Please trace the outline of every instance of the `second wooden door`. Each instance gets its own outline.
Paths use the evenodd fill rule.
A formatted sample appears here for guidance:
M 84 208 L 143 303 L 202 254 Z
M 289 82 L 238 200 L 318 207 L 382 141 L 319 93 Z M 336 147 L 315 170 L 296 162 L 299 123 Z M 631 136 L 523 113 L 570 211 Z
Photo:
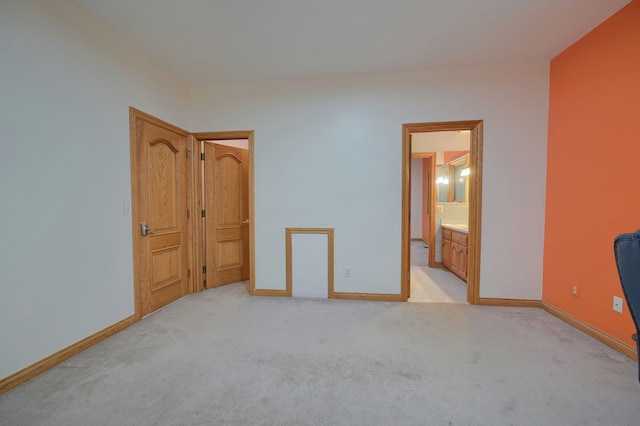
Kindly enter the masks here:
M 224 145 L 204 142 L 205 231 L 206 275 L 207 287 L 215 287 L 249 279 L 249 243 L 248 220 L 249 216 L 248 201 L 248 150 Z

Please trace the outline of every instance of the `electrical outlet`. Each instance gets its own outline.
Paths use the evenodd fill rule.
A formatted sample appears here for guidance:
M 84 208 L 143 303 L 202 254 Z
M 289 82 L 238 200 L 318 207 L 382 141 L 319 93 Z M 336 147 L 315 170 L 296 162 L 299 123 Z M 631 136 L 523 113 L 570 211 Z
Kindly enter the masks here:
M 572 292 L 573 296 L 578 297 L 579 293 L 579 288 L 577 284 L 574 284 L 572 288 Z
M 344 269 L 344 276 L 347 277 L 351 277 L 351 266 L 345 266 Z
M 613 298 L 613 310 L 617 312 L 622 313 L 623 307 L 623 299 L 619 297 L 615 296 Z

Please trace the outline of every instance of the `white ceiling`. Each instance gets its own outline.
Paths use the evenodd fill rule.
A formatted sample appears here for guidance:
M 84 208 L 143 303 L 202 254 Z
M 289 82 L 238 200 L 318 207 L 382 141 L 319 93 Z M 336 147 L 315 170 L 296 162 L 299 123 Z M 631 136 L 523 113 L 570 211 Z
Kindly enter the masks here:
M 628 0 L 107 0 L 72 0 L 106 23 L 163 66 L 193 85 L 241 82 L 263 80 L 337 76 L 424 69 L 537 61 L 548 61 L 630 1 Z
M 441 131 L 437 132 L 427 132 L 411 133 L 411 149 L 412 153 L 434 152 L 455 151 L 466 151 L 470 150 L 470 131 Z M 441 160 L 438 164 L 442 164 Z

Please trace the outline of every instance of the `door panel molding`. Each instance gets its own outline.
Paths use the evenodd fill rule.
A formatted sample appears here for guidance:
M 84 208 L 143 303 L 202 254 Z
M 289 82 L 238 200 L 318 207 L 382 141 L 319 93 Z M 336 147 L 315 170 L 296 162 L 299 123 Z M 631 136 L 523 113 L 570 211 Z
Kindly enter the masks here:
M 134 296 L 135 318 L 139 319 L 163 305 L 189 292 L 192 278 L 189 273 L 192 254 L 190 248 L 191 231 L 188 213 L 191 197 L 190 182 L 192 178 L 189 155 L 190 149 L 189 132 L 134 108 L 129 107 L 130 125 L 131 206 L 134 280 Z M 155 199 L 160 200 L 173 200 L 171 205 L 176 205 L 176 211 L 159 212 L 152 208 Z M 157 221 L 160 228 L 146 236 L 140 236 L 140 221 L 149 221 L 150 226 L 155 226 L 153 221 Z M 155 161 L 163 161 L 172 167 L 155 169 L 149 165 Z M 153 273 L 154 259 L 157 255 L 165 258 L 161 264 L 156 264 L 158 270 Z M 145 130 L 154 135 L 148 146 L 144 145 Z M 149 174 L 163 184 L 154 186 L 149 184 Z M 169 133 L 178 137 L 177 142 L 170 141 Z M 145 195 L 143 191 L 150 191 L 150 195 Z M 174 254 L 167 257 L 170 252 Z
M 285 296 L 292 297 L 293 284 L 293 265 L 292 258 L 293 254 L 292 239 L 292 234 L 323 234 L 327 235 L 327 271 L 328 299 L 335 298 L 334 283 L 334 228 L 285 228 L 285 235 L 286 279 L 286 285 Z
M 204 242 L 206 273 L 206 288 L 212 288 L 249 279 L 250 272 L 248 222 L 248 149 L 233 147 L 208 140 L 204 144 L 204 208 L 206 212 L 204 219 Z
M 403 301 L 407 301 L 410 293 L 410 191 L 411 141 L 411 133 L 470 130 L 470 165 L 472 172 L 469 178 L 469 249 L 467 295 L 467 302 L 471 304 L 478 304 L 480 300 L 480 268 L 482 189 L 483 145 L 483 120 L 478 120 L 403 124 L 402 151 L 402 212 L 401 225 L 402 229 L 401 280 L 401 297 Z M 430 252 L 434 251 L 433 244 L 435 240 L 433 226 L 430 226 Z M 435 216 L 435 204 L 432 199 L 431 212 Z

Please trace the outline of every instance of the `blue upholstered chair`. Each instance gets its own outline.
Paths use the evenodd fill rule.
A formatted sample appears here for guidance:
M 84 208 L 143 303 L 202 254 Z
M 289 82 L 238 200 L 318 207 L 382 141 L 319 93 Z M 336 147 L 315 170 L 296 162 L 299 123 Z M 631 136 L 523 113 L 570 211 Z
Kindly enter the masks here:
M 640 229 L 632 234 L 623 234 L 618 236 L 614 242 L 614 250 L 617 267 L 623 292 L 637 332 L 632 337 L 635 341 L 640 355 L 640 343 L 638 337 L 640 330 L 638 320 L 640 313 Z M 639 382 L 640 380 L 640 358 L 639 360 Z

